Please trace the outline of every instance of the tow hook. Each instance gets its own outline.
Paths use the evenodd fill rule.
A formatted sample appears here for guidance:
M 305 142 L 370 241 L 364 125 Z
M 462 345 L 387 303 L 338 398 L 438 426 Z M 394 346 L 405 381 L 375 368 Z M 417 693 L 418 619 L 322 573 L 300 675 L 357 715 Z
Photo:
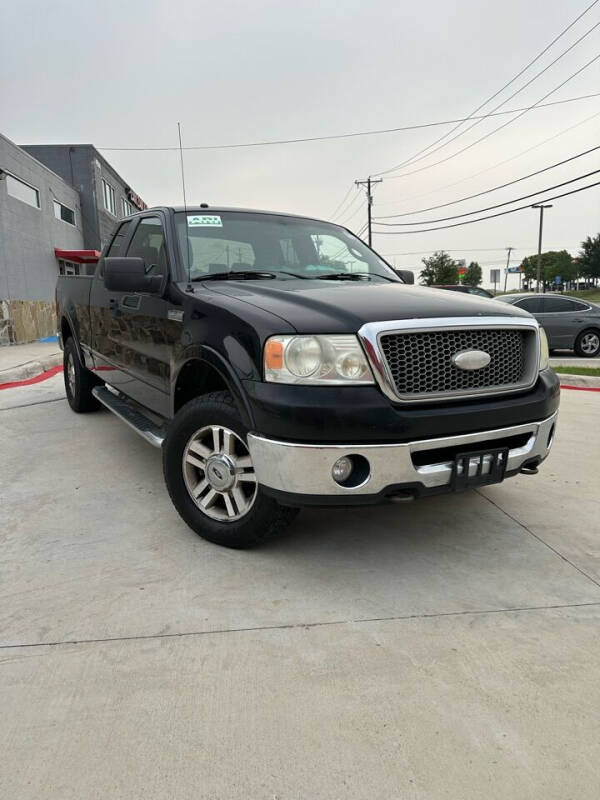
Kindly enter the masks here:
M 519 470 L 521 474 L 530 475 L 534 475 L 538 473 L 538 468 L 537 463 L 529 463 L 531 464 L 526 464 L 522 466 Z

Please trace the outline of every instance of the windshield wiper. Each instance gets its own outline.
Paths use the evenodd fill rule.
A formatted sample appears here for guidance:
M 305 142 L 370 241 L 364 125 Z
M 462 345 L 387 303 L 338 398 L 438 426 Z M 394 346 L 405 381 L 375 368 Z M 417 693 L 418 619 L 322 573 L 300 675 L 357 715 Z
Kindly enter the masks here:
M 313 276 L 315 279 L 324 280 L 361 280 L 365 278 L 370 281 L 371 275 L 370 273 L 360 273 L 340 272 L 338 273 L 327 273 Z
M 263 271 L 243 270 L 231 271 L 208 274 L 200 276 L 196 276 L 191 279 L 193 282 L 209 280 L 221 280 L 234 279 L 238 280 L 253 279 L 273 279 L 277 277 L 275 273 Z
M 392 282 L 394 282 L 392 278 L 378 273 L 358 272 L 351 273 L 347 272 L 341 272 L 339 273 L 327 273 L 314 276 L 315 279 L 326 280 L 328 279 L 333 280 L 361 280 L 363 279 L 370 280 L 374 277 L 380 278 Z

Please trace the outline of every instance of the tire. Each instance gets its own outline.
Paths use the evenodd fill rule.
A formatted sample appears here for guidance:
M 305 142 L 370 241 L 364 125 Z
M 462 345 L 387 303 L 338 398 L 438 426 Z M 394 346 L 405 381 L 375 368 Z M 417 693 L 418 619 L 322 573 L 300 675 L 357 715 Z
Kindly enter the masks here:
M 75 341 L 69 336 L 64 345 L 63 368 L 65 388 L 67 399 L 72 410 L 78 413 L 85 413 L 97 410 L 101 405 L 92 393 L 92 389 L 102 382 L 81 363 Z
M 171 422 L 163 447 L 163 468 L 165 481 L 172 501 L 179 514 L 192 530 L 205 539 L 219 545 L 237 549 L 244 549 L 256 546 L 280 534 L 291 522 L 298 513 L 298 509 L 283 506 L 265 494 L 256 481 L 246 444 L 248 432 L 243 423 L 230 392 L 220 391 L 198 397 L 184 405 Z
M 588 358 L 597 357 L 600 353 L 600 331 L 596 329 L 588 329 L 581 332 L 577 337 L 574 348 L 577 355 L 581 357 Z

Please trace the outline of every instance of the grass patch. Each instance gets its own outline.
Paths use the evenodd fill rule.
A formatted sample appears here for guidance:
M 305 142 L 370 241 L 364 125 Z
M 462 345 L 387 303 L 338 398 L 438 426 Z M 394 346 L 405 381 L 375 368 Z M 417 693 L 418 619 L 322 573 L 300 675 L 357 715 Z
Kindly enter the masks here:
M 567 374 L 587 376 L 600 377 L 600 367 L 561 366 L 551 367 L 556 373 L 563 374 Z
M 592 289 L 577 291 L 570 291 L 565 293 L 565 296 L 575 297 L 580 299 L 595 303 L 600 303 L 600 289 L 596 288 L 597 289 Z

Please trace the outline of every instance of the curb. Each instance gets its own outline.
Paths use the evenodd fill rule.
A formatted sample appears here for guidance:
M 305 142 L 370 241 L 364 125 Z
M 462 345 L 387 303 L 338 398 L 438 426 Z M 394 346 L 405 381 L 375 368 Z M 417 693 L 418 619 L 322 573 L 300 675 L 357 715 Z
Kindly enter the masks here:
M 58 352 L 43 359 L 31 361 L 12 368 L 0 371 L 0 385 L 15 383 L 33 378 L 62 364 L 63 360 L 63 356 L 62 352 Z
M 566 388 L 588 389 L 593 390 L 600 390 L 600 377 L 565 374 L 560 372 L 558 375 L 561 387 Z

